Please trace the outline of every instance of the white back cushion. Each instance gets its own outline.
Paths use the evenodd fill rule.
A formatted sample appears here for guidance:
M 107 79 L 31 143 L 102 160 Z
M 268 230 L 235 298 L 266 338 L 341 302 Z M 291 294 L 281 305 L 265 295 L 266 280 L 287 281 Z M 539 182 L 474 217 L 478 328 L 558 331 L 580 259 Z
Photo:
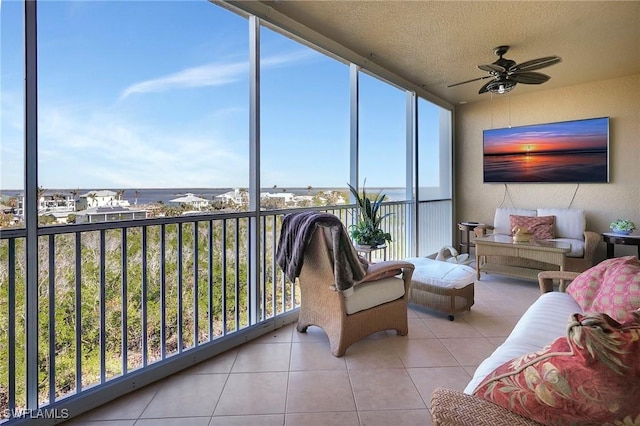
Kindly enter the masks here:
M 537 214 L 536 210 L 530 209 L 506 208 L 497 208 L 495 212 L 494 221 L 494 233 L 511 235 L 510 215 L 531 216 L 536 216 Z
M 586 220 L 584 212 L 582 209 L 549 208 L 548 208 L 541 208 L 537 209 L 537 216 L 555 216 L 555 226 L 554 233 L 556 238 L 567 238 L 584 240 L 584 234 L 586 227 Z

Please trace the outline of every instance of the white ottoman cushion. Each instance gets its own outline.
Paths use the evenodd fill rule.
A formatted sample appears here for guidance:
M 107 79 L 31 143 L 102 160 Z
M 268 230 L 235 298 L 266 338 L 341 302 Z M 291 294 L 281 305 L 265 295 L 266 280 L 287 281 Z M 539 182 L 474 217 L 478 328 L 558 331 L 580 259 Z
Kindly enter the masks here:
M 403 259 L 406 261 L 415 264 L 415 269 L 412 276 L 412 281 L 446 288 L 450 288 L 461 289 L 473 282 L 476 271 L 472 268 L 466 265 L 462 265 L 448 262 L 438 261 L 427 258 L 415 257 Z

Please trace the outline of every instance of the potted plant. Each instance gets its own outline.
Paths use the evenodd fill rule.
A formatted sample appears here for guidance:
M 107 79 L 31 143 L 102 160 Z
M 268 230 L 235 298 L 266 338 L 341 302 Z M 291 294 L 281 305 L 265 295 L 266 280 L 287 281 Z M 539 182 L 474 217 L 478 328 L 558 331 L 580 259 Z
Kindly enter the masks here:
M 350 190 L 356 200 L 359 209 L 359 217 L 357 223 L 350 225 L 349 230 L 351 236 L 355 243 L 360 246 L 375 248 L 384 244 L 392 241 L 391 234 L 380 228 L 382 220 L 391 215 L 391 212 L 380 216 L 380 207 L 386 196 L 381 191 L 373 197 L 367 196 L 363 183 L 362 196 L 352 185 L 348 184 Z
M 629 220 L 618 219 L 610 223 L 610 227 L 613 232 L 627 235 L 634 231 L 636 227 L 635 223 Z

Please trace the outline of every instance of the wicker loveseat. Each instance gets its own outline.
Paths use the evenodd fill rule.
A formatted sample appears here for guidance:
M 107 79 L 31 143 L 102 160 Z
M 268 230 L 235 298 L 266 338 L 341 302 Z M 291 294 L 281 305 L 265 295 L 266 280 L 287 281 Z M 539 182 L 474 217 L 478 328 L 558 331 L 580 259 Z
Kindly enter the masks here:
M 474 229 L 474 234 L 478 237 L 491 233 L 511 235 L 511 217 L 515 216 L 536 218 L 553 217 L 553 240 L 565 242 L 571 244 L 571 250 L 567 255 L 565 266 L 565 270 L 577 272 L 585 271 L 594 265 L 596 250 L 603 237 L 598 233 L 586 230 L 586 217 L 583 209 L 555 208 L 549 208 L 527 209 L 498 207 L 495 212 L 493 225 L 480 225 Z M 558 269 L 557 266 L 533 260 L 503 256 L 492 256 L 491 263 L 528 268 L 542 271 Z
M 609 259 L 582 273 L 563 271 L 547 271 L 539 273 L 539 282 L 542 294 L 529 308 L 521 318 L 503 344 L 479 365 L 464 391 L 439 388 L 434 390 L 431 396 L 431 412 L 434 425 L 464 426 L 566 424 L 584 425 L 603 424 L 632 424 L 640 418 L 640 347 L 637 336 L 640 332 L 640 262 L 633 255 L 623 258 Z M 568 351 L 562 353 L 556 350 L 556 344 L 570 344 L 578 341 L 572 330 L 576 324 L 581 328 L 586 324 L 575 320 L 604 314 L 593 312 L 602 312 L 619 322 L 620 330 L 631 333 L 632 346 L 613 348 L 623 340 L 605 328 L 591 326 L 594 334 L 609 335 L 614 343 L 607 348 L 633 357 L 622 362 L 616 358 L 614 364 L 622 367 L 623 373 L 607 372 L 602 381 L 598 382 L 597 368 L 610 366 L 607 359 L 598 357 L 598 352 L 593 353 L 591 346 L 585 344 L 583 353 Z M 596 391 L 584 392 L 575 370 L 546 368 L 560 355 L 568 355 L 569 360 L 587 371 L 586 383 L 593 382 L 601 387 Z M 609 415 L 609 408 L 625 405 L 633 408 L 612 421 L 591 420 L 591 411 L 602 407 Z M 547 397 L 554 392 L 538 394 L 539 386 L 552 390 L 554 385 L 563 381 L 567 377 L 575 377 L 576 381 L 563 385 L 563 395 L 549 405 Z M 535 409 L 528 408 L 529 416 L 523 415 L 522 405 L 508 410 L 505 400 L 525 404 L 536 401 Z M 553 372 L 547 376 L 538 376 L 529 369 L 536 367 L 536 357 L 545 372 Z M 618 392 L 613 400 L 603 397 L 607 392 Z M 519 383 L 533 391 L 527 395 L 522 393 Z M 592 332 L 583 329 L 578 332 L 584 337 Z M 491 386 L 502 382 L 506 383 L 507 387 Z M 553 291 L 555 283 L 560 283 L 557 291 Z M 497 400 L 491 399 L 497 394 L 502 394 Z M 621 385 L 619 380 L 630 380 Z M 557 411 L 550 416 L 547 411 Z M 585 395 L 599 396 L 594 398 Z

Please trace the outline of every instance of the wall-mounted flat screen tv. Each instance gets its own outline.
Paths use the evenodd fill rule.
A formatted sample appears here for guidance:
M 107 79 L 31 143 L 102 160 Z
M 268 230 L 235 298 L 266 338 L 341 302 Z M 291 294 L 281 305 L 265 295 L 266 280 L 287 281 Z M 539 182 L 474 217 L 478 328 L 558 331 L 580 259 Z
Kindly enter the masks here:
M 483 131 L 483 169 L 484 183 L 609 183 L 609 117 L 579 120 L 487 130 Z

